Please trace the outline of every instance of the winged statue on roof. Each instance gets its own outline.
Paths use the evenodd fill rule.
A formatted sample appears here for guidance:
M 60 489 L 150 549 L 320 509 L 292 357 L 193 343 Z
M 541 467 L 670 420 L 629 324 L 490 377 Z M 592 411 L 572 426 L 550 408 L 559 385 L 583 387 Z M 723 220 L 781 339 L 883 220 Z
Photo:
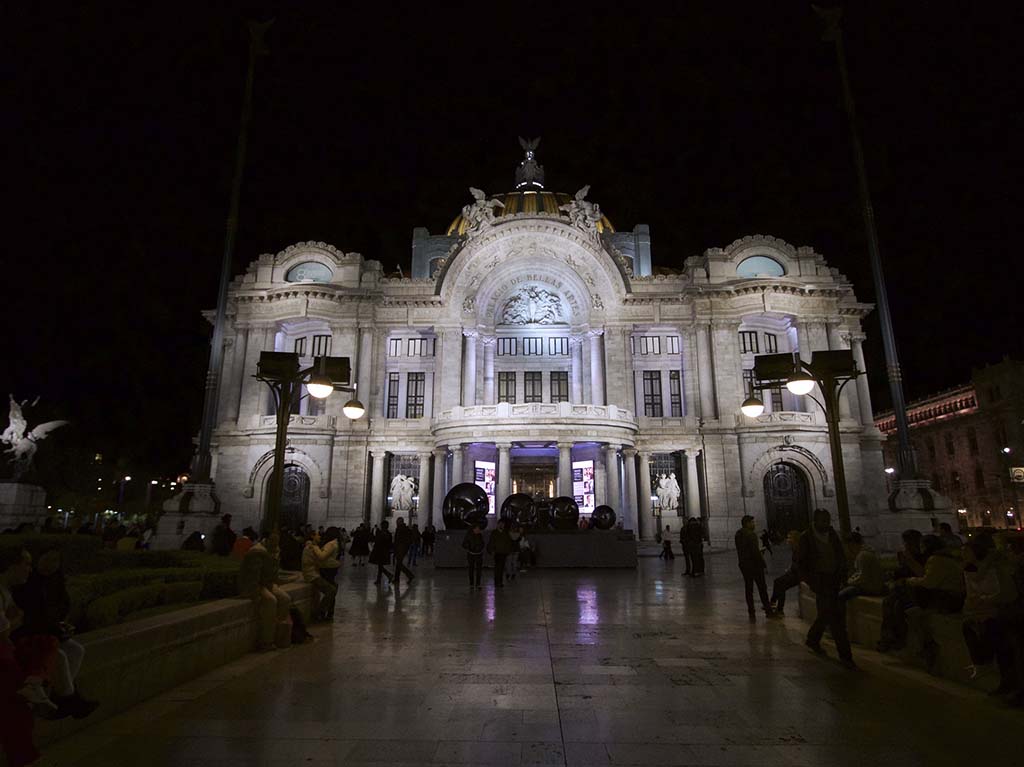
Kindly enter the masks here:
M 30 469 L 40 441 L 57 429 L 67 424 L 67 420 L 57 420 L 41 423 L 28 432 L 28 421 L 24 413 L 25 406 L 31 407 L 39 402 L 38 396 L 30 405 L 27 399 L 19 403 L 12 394 L 9 394 L 9 424 L 0 437 L 0 441 L 9 446 L 3 453 L 12 455 L 9 461 L 13 466 L 13 476 L 16 482 Z
M 488 198 L 485 192 L 471 186 L 469 190 L 475 201 L 463 207 L 462 212 L 463 219 L 467 224 L 467 231 L 472 232 L 477 231 L 485 225 L 491 225 L 495 219 L 494 208 L 504 208 L 504 202 L 497 198 Z
M 592 234 L 596 233 L 598 224 L 602 217 L 599 204 L 585 200 L 591 185 L 586 185 L 577 191 L 572 201 L 559 207 L 560 211 L 567 213 L 571 223 L 579 229 Z

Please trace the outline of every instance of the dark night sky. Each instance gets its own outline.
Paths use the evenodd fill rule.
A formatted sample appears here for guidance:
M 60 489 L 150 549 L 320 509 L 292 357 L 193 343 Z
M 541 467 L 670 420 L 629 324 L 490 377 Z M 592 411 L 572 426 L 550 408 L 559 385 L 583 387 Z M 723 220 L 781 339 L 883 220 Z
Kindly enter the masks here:
M 6 121 L 8 222 L 5 233 L 5 318 L 16 339 L 0 375 L 0 393 L 43 394 L 39 415 L 72 418 L 77 441 L 123 458 L 129 467 L 169 473 L 186 466 L 200 414 L 209 329 L 199 315 L 215 298 L 246 55 L 245 18 L 277 16 L 269 41 L 273 54 L 260 64 L 234 271 L 259 255 L 304 240 L 322 240 L 382 261 L 388 271 L 408 264 L 412 227 L 441 231 L 468 199 L 467 186 L 506 191 L 521 153 L 515 136 L 543 136 L 539 154 L 552 189 L 572 192 L 585 183 L 619 229 L 650 223 L 656 264 L 679 268 L 686 257 L 748 234 L 765 233 L 815 248 L 853 280 L 861 300 L 874 300 L 832 48 L 820 42 L 817 23 L 807 3 L 681 3 L 675 16 L 648 16 L 625 5 L 574 4 L 562 15 L 553 4 L 520 4 L 505 18 L 476 4 L 415 16 L 386 3 L 376 10 L 225 2 L 213 10 L 121 8 L 29 11 L 8 25 Z M 1022 353 L 1019 308 L 1021 270 L 1010 226 L 1020 215 L 1012 200 L 1010 137 L 1022 135 L 1018 55 L 1019 22 L 989 4 L 872 2 L 851 3 L 844 26 L 907 391 L 911 397 L 965 381 L 972 367 Z M 877 408 L 888 402 L 876 321 L 869 320 L 868 364 Z

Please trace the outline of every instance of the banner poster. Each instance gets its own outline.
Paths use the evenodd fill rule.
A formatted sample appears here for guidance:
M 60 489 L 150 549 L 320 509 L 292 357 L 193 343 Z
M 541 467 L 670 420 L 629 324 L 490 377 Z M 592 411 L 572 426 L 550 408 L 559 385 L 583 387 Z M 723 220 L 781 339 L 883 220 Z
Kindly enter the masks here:
M 483 461 L 475 461 L 474 482 L 484 490 L 488 497 L 489 510 L 489 514 L 495 514 L 495 504 L 496 476 L 495 463 Z
M 591 459 L 583 461 L 573 461 L 572 466 L 573 495 L 582 515 L 591 515 L 596 505 L 594 477 L 594 463 Z

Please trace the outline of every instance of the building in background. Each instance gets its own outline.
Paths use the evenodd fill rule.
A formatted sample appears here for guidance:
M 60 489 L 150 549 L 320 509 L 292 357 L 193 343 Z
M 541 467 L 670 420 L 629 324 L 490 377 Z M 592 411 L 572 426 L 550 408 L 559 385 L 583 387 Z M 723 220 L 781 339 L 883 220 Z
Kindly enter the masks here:
M 908 406 L 908 416 L 920 474 L 931 481 L 934 487 L 953 501 L 963 526 L 1021 527 L 1020 499 L 1024 486 L 1024 477 L 1014 478 L 1014 468 L 1024 468 L 1024 362 L 1005 358 L 1002 362 L 973 371 L 971 383 L 912 402 Z M 875 424 L 887 436 L 895 433 L 894 415 L 890 411 L 877 414 Z M 885 447 L 886 467 L 895 467 L 895 442 L 886 442 Z
M 649 539 L 666 523 L 676 531 L 682 517 L 704 516 L 712 542 L 727 543 L 745 513 L 777 531 L 806 527 L 813 507 L 836 508 L 826 422 L 815 402 L 782 389 L 765 392 L 765 414 L 753 419 L 740 414 L 740 404 L 751 392 L 755 354 L 850 348 L 864 370 L 862 320 L 872 307 L 857 300 L 850 282 L 812 249 L 757 234 L 685 259 L 674 253 L 661 259 L 682 269 L 653 269 L 651 232 L 643 224 L 621 233 L 582 189 L 574 195 L 549 192 L 529 141 L 512 191 L 490 199 L 478 190 L 443 234 L 413 231 L 411 276 L 387 275 L 379 263 L 321 242 L 304 242 L 258 258 L 230 286 L 229 324 L 213 453 L 217 495 L 238 526 L 260 523 L 273 456 L 275 417 L 268 388 L 253 377 L 262 350 L 295 351 L 307 365 L 318 355 L 349 356 L 367 417 L 353 423 L 339 412 L 345 397 L 300 401 L 289 425 L 282 517 L 284 524 L 352 525 L 399 515 L 438 524 L 446 490 L 463 481 L 479 481 L 499 504 L 512 491 L 542 496 L 575 495 L 585 513 L 597 503 L 614 507 L 626 527 Z M 870 535 L 885 492 L 881 436 L 875 426 L 866 382 L 862 376 L 843 393 L 841 428 L 853 523 Z

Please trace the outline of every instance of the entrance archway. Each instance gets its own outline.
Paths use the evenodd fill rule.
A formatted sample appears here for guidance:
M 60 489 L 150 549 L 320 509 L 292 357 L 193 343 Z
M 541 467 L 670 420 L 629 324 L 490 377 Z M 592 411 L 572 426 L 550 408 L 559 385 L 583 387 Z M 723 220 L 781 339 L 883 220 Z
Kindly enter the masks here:
M 289 464 L 284 467 L 281 502 L 280 525 L 283 529 L 295 529 L 306 524 L 308 517 L 310 486 L 310 478 L 303 468 L 294 464 Z
M 782 538 L 791 530 L 805 531 L 808 527 L 810 519 L 809 492 L 807 479 L 801 470 L 789 463 L 780 462 L 770 466 L 764 477 L 764 491 L 767 527 L 774 537 Z

